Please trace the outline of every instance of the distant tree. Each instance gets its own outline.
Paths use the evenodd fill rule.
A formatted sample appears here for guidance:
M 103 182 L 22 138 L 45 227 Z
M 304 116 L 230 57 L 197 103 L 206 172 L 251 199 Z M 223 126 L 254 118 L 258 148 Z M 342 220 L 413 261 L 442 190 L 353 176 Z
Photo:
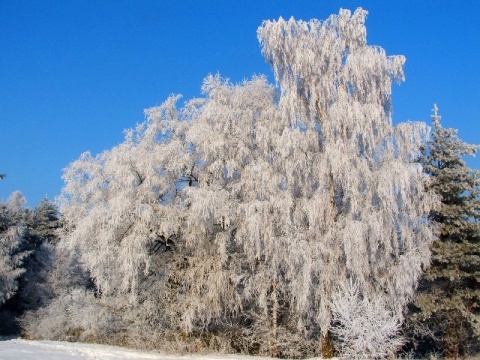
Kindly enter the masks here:
M 24 215 L 26 211 L 25 204 L 26 206 L 26 199 L 20 191 L 14 191 L 7 200 L 6 207 L 11 217 L 17 220 L 21 219 Z
M 480 193 L 480 172 L 467 167 L 463 157 L 469 155 L 475 155 L 480 146 L 467 144 L 458 137 L 456 129 L 443 128 L 441 124 L 436 104 L 432 114 L 433 130 L 431 138 L 422 150 L 421 162 L 426 173 L 432 177 L 428 186 L 441 198 L 441 206 L 431 211 L 429 218 L 439 226 L 439 239 L 432 245 L 432 264 L 426 273 L 415 302 L 419 310 L 414 316 L 428 325 L 437 339 L 437 345 L 444 350 L 447 356 L 454 357 L 468 350 L 468 345 L 478 343 L 480 334 Z
M 55 243 L 57 240 L 57 231 L 61 226 L 61 221 L 59 217 L 59 213 L 56 205 L 47 198 L 43 198 L 40 202 L 33 210 L 29 212 L 29 215 L 26 220 L 26 224 L 29 229 L 29 237 L 31 237 L 33 242 L 38 244 L 42 242 Z
M 22 250 L 25 229 L 22 220 L 24 210 L 25 199 L 21 193 L 16 190 L 9 198 L 6 204 L 0 203 L 0 305 L 2 305 L 18 291 L 18 277 L 25 271 L 22 266 L 24 258 L 29 254 Z
M 30 252 L 30 255 L 25 259 L 24 264 L 25 271 L 20 280 L 20 288 L 17 301 L 18 311 L 22 313 L 28 310 L 36 309 L 44 305 L 52 298 L 54 293 L 51 284 L 49 284 L 49 275 L 52 270 L 56 250 L 55 247 L 58 237 L 57 231 L 60 229 L 61 224 L 56 206 L 45 197 L 33 210 L 28 209 L 25 214 L 24 221 L 25 226 L 24 249 Z
M 18 251 L 20 248 L 22 237 L 22 231 L 20 227 L 11 226 L 0 234 L 1 257 L 0 260 L 0 301 L 2 304 L 16 293 L 18 286 L 18 277 L 25 271 L 21 266 L 25 254 Z
M 48 280 L 48 275 L 52 268 L 52 261 L 55 250 L 54 245 L 56 237 L 55 233 L 60 225 L 57 211 L 54 205 L 45 198 L 36 208 L 32 210 L 25 207 L 26 199 L 19 191 L 14 191 L 5 204 L 1 204 L 0 234 L 2 253 L 0 262 L 3 262 L 1 274 L 3 278 L 3 284 L 0 316 L 1 332 L 6 335 L 19 332 L 18 319 L 23 316 L 25 311 L 35 309 L 46 304 L 53 296 L 53 292 Z

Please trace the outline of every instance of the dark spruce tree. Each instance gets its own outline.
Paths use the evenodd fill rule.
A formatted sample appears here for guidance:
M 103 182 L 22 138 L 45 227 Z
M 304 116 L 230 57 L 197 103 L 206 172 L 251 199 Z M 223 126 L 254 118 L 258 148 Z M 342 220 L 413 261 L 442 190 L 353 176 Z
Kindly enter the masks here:
M 438 227 L 439 239 L 432 245 L 432 258 L 431 267 L 427 270 L 419 288 L 418 294 L 414 303 L 416 310 L 412 317 L 415 323 L 424 329 L 423 334 L 428 334 L 421 343 L 426 340 L 438 350 L 443 351 L 447 357 L 455 357 L 473 351 L 477 351 L 480 329 L 480 201 L 480 172 L 467 167 L 463 157 L 475 155 L 480 146 L 467 144 L 458 137 L 456 129 L 442 127 L 436 104 L 432 114 L 433 130 L 431 138 L 422 149 L 420 161 L 424 167 L 424 171 L 431 176 L 430 186 L 440 198 L 442 204 L 430 214 L 430 218 Z
M 57 208 L 49 199 L 45 198 L 32 210 L 28 209 L 25 213 L 24 220 L 26 230 L 24 246 L 26 250 L 30 252 L 30 256 L 25 261 L 25 272 L 20 279 L 20 284 L 17 305 L 21 314 L 29 310 L 35 310 L 44 305 L 53 297 L 53 292 L 48 281 L 49 272 L 52 270 L 56 241 L 57 243 L 57 230 L 61 225 Z

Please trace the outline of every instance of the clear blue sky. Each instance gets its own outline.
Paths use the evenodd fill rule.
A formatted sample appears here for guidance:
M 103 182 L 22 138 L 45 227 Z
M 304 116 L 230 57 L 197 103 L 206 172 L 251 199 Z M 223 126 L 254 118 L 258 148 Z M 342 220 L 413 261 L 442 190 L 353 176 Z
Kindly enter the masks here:
M 367 31 L 368 43 L 383 46 L 389 55 L 402 54 L 406 56 L 406 82 L 394 88 L 394 123 L 413 119 L 428 121 L 434 103 L 438 103 L 445 127 L 458 127 L 460 137 L 469 143 L 480 143 L 480 0 L 449 1 L 441 0 L 382 1 L 274 0 L 222 0 L 158 1 L 0 0 L 0 172 L 8 175 L 0 183 L 0 200 L 5 200 L 13 190 L 21 190 L 27 198 L 29 206 L 34 206 L 46 195 L 52 199 L 60 193 L 62 169 L 87 149 L 96 154 L 123 141 L 123 130 L 143 120 L 143 109 L 160 104 L 170 93 L 182 93 L 185 99 L 200 95 L 200 86 L 205 75 L 218 72 L 236 82 L 255 74 L 266 74 L 272 79 L 271 71 L 261 56 L 256 31 L 262 20 L 282 17 L 308 20 L 312 18 L 325 19 L 341 7 L 353 10 L 360 6 L 368 10 Z M 471 167 L 480 168 L 480 156 L 468 162 Z

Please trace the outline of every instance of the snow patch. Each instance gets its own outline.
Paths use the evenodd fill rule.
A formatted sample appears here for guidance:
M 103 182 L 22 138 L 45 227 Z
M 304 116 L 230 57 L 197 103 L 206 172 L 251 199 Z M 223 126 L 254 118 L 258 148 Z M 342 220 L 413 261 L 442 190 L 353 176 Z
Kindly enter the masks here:
M 220 354 L 204 355 L 169 355 L 151 352 L 146 352 L 113 346 L 81 343 L 75 343 L 52 341 L 34 341 L 19 339 L 12 339 L 0 341 L 0 360 L 83 360 L 87 359 L 92 360 L 140 360 L 144 359 L 159 360 L 219 360 L 223 359 L 234 360 L 266 360 L 272 358 L 241 355 L 224 355 Z

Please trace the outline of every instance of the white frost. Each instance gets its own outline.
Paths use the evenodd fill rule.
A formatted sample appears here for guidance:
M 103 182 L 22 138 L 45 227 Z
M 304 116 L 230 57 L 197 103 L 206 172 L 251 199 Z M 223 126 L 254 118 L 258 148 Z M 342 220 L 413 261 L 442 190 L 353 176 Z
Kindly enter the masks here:
M 264 360 L 271 358 L 261 357 L 216 354 L 210 355 L 170 355 L 139 351 L 118 347 L 94 344 L 75 343 L 52 341 L 31 341 L 20 339 L 11 339 L 13 340 L 0 341 L 0 360 L 75 360 L 79 359 L 104 360 L 120 360 L 124 359 L 140 360 L 144 359 L 159 360 L 218 360 L 222 359 L 239 360 L 249 360 L 247 359 Z

